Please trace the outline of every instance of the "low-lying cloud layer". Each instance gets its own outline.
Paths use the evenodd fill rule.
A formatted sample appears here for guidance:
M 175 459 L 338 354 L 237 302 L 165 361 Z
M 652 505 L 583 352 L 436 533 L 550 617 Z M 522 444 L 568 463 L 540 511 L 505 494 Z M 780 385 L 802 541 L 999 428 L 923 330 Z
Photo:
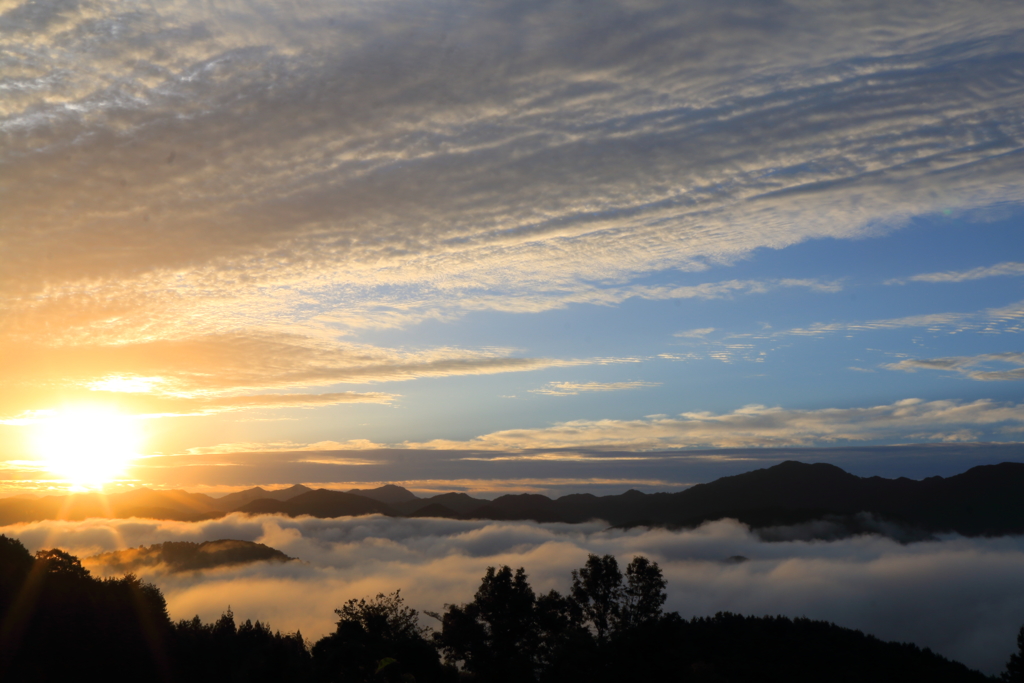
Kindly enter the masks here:
M 669 608 L 686 616 L 712 614 L 720 609 L 749 614 L 782 614 L 828 620 L 891 640 L 910 641 L 993 674 L 1000 670 L 1014 647 L 1014 637 L 1024 618 L 1024 538 L 948 539 L 904 545 L 874 535 L 829 542 L 802 542 L 798 530 L 776 530 L 776 536 L 793 540 L 769 543 L 729 519 L 682 532 L 659 530 L 610 531 L 601 522 L 573 525 L 368 517 L 329 519 L 233 516 L 194 524 L 140 519 L 37 523 L 0 528 L 0 532 L 20 539 L 32 550 L 60 546 L 83 557 L 115 549 L 171 541 L 201 542 L 229 538 L 263 543 L 305 562 L 262 564 L 175 575 L 158 566 L 140 571 L 164 590 L 172 617 L 215 619 L 230 605 L 238 618 L 259 618 L 282 630 L 298 629 L 314 640 L 333 629 L 333 610 L 347 599 L 400 589 L 410 605 L 422 610 L 471 599 L 487 566 L 506 564 L 525 567 L 536 591 L 568 589 L 571 570 L 583 565 L 589 552 L 614 554 L 622 564 L 638 553 L 660 562 L 668 580 Z M 723 561 L 738 554 L 751 561 L 736 564 Z M 91 569 L 102 574 L 103 566 L 92 563 Z

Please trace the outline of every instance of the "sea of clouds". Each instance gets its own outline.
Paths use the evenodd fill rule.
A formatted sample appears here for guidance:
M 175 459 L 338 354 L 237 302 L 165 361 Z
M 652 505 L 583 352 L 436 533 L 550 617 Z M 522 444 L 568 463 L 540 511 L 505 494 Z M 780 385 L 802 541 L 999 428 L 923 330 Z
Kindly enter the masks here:
M 106 551 L 170 541 L 198 542 L 228 538 L 264 543 L 302 561 L 285 563 L 261 563 L 174 575 L 162 567 L 144 568 L 142 576 L 162 588 L 172 617 L 215 619 L 230 606 L 238 619 L 260 619 L 283 631 L 299 630 L 313 641 L 334 629 L 334 610 L 347 600 L 400 589 L 409 605 L 424 611 L 471 599 L 488 565 L 525 566 L 535 591 L 568 590 L 571 570 L 584 564 L 589 553 L 614 554 L 622 564 L 640 553 L 660 563 L 668 581 L 668 608 L 688 617 L 727 611 L 755 615 L 778 614 L 826 620 L 889 640 L 913 642 L 988 673 L 999 673 L 1015 646 L 1015 636 L 1024 619 L 1024 537 L 968 538 L 951 535 L 937 540 L 906 544 L 871 534 L 832 541 L 800 540 L 799 529 L 772 535 L 793 540 L 770 542 L 736 521 L 725 520 L 682 531 L 655 529 L 616 530 L 599 521 L 579 525 L 433 519 L 396 519 L 379 516 L 328 519 L 230 515 L 221 519 L 192 523 L 145 519 L 36 522 L 0 528 L 0 533 L 20 539 L 31 551 L 58 546 L 85 558 Z M 99 577 L 108 574 L 104 565 L 86 559 L 85 564 Z M 732 564 L 726 559 L 740 554 L 750 560 Z

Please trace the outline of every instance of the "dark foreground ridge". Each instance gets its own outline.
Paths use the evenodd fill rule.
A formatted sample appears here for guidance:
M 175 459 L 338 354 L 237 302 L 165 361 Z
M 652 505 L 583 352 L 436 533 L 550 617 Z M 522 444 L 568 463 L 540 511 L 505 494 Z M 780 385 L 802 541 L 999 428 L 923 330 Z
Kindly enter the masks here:
M 218 499 L 182 491 L 137 490 L 102 498 L 94 494 L 0 500 L 0 525 L 48 519 L 84 519 L 88 517 L 151 517 L 181 520 L 198 520 L 218 517 L 227 513 L 305 515 L 325 518 L 373 514 L 403 516 L 575 523 L 601 519 L 615 526 L 694 527 L 708 521 L 731 517 L 762 531 L 766 541 L 776 538 L 775 527 L 790 527 L 816 521 L 813 532 L 818 537 L 834 538 L 861 533 L 883 533 L 909 542 L 947 531 L 969 536 L 1024 534 L 1024 462 L 979 466 L 953 477 L 932 477 L 922 480 L 857 477 L 831 464 L 788 461 L 772 467 L 723 478 L 678 492 L 646 494 L 634 490 L 618 495 L 573 494 L 554 499 L 538 494 L 505 495 L 491 501 L 453 492 L 421 499 L 402 487 L 389 485 L 375 489 L 350 491 L 312 490 L 300 485 L 270 493 L 258 487 Z
M 659 681 L 690 683 L 751 683 L 888 682 L 978 683 L 995 680 L 912 644 L 888 642 L 825 622 L 781 617 L 747 617 L 725 613 L 689 620 L 663 611 L 666 583 L 658 565 L 639 555 L 621 572 L 615 557 L 590 555 L 585 566 L 573 572 L 569 592 L 535 595 L 523 568 L 489 567 L 472 602 L 431 613 L 440 630 L 423 627 L 417 611 L 405 605 L 399 591 L 369 599 L 352 599 L 336 610 L 337 630 L 313 644 L 299 634 L 282 634 L 257 621 L 238 623 L 229 608 L 214 624 L 195 619 L 171 622 L 161 590 L 128 574 L 120 579 L 95 580 L 73 555 L 54 549 L 31 556 L 21 543 L 0 535 L 0 680 L 13 682 L 88 681 L 151 681 L 201 683 L 323 682 L 340 683 L 511 683 Z M 1018 639 L 1021 652 L 1011 655 L 1003 681 L 1024 681 L 1024 628 Z

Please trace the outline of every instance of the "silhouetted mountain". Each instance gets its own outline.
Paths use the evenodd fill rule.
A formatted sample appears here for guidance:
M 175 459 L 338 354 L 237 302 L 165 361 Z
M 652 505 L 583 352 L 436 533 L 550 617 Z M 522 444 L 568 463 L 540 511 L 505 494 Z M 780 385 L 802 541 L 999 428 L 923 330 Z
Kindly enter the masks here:
M 330 517 L 370 514 L 432 516 L 573 523 L 599 519 L 619 527 L 639 526 L 693 527 L 707 521 L 731 517 L 751 526 L 767 540 L 794 538 L 835 538 L 864 533 L 881 533 L 905 542 L 924 539 L 935 533 L 955 532 L 967 535 L 994 535 L 1024 532 L 1024 463 L 1008 463 L 976 467 L 950 478 L 932 477 L 921 481 L 858 477 L 829 464 L 788 461 L 772 467 L 723 478 L 678 492 L 645 494 L 634 489 L 618 495 L 571 494 L 554 500 L 539 494 L 504 495 L 490 502 L 454 492 L 421 499 L 402 487 L 389 485 L 375 489 L 344 492 L 321 489 L 312 491 L 300 485 L 271 493 L 257 487 L 216 500 L 202 494 L 141 489 L 115 495 L 81 494 L 30 499 L 14 498 L 0 499 L 0 525 L 46 519 L 83 519 L 89 517 L 152 517 L 190 521 L 221 516 L 232 501 L 250 499 L 232 510 L 252 514 L 279 514 Z
M 254 501 L 237 509 L 236 511 L 251 514 L 285 514 L 291 516 L 307 515 L 323 518 L 377 514 L 394 515 L 394 511 L 389 506 L 364 496 L 325 489 L 317 489 L 300 495 L 286 501 L 279 501 L 266 499 Z
M 280 501 L 285 501 L 312 490 L 302 484 L 297 484 L 285 489 L 268 491 L 258 486 L 246 490 L 235 492 L 213 500 L 213 504 L 217 509 L 227 512 L 235 510 L 255 500 L 268 499 Z
M 433 505 L 439 505 L 450 510 L 463 515 L 470 513 L 490 503 L 488 500 L 472 498 L 468 494 L 451 492 L 452 493 L 441 494 L 426 498 L 407 501 L 392 505 L 397 514 L 410 515 L 417 512 L 417 516 L 429 516 L 420 513 L 427 507 Z
M 165 491 L 154 491 L 144 487 L 125 492 L 107 495 L 93 493 L 58 496 L 47 496 L 36 499 L 24 499 L 20 498 L 0 500 L 0 525 L 49 519 L 81 520 L 93 517 L 108 518 L 153 517 L 183 521 L 196 521 L 222 515 L 213 504 L 214 500 L 209 496 L 177 490 Z
M 408 517 L 421 518 L 430 517 L 460 519 L 464 516 L 440 504 L 434 503 L 418 509 L 407 515 Z
M 135 572 L 142 568 L 165 565 L 170 572 L 179 572 L 205 569 L 264 561 L 288 562 L 294 559 L 275 549 L 262 544 L 248 541 L 225 539 L 200 543 L 186 542 L 168 542 L 145 547 L 127 549 L 100 554 L 86 559 L 86 565 L 102 565 L 110 572 L 120 573 Z
M 541 522 L 567 521 L 567 515 L 574 519 L 568 521 L 586 521 L 582 519 L 576 520 L 572 505 L 554 500 L 542 495 L 525 493 L 504 495 L 478 508 L 472 513 L 473 517 L 498 520 L 506 520 L 529 519 Z
M 389 505 L 421 500 L 411 492 L 400 486 L 388 484 L 386 485 L 372 489 L 351 489 L 347 493 L 363 496 Z
M 852 533 L 885 530 L 871 527 L 869 515 L 913 528 L 907 533 L 954 532 L 970 535 L 1024 533 L 1024 464 L 1012 463 L 977 467 L 950 478 L 933 477 L 920 481 L 905 479 L 861 478 L 828 464 L 810 464 L 788 461 L 773 467 L 724 478 L 676 493 L 645 494 L 632 490 L 617 496 L 568 495 L 555 500 L 535 494 L 504 495 L 472 512 L 473 517 L 487 519 L 579 522 L 598 518 L 619 526 L 641 525 L 694 526 L 709 520 L 733 517 L 756 528 L 799 524 L 826 517 Z
M 368 514 L 461 517 L 481 519 L 577 523 L 599 518 L 616 526 L 651 526 L 692 527 L 715 519 L 734 518 L 758 530 L 767 541 L 794 538 L 835 538 L 864 533 L 880 533 L 904 542 L 925 539 L 938 532 L 956 532 L 967 535 L 1024 533 L 1024 464 L 1012 463 L 977 467 L 950 478 L 934 477 L 920 481 L 906 479 L 860 478 L 832 465 L 790 462 L 698 485 L 681 492 L 645 494 L 634 489 L 618 495 L 571 494 L 554 500 L 539 494 L 507 494 L 490 502 L 456 492 L 420 499 L 396 485 L 358 493 L 345 493 L 323 490 L 304 494 L 287 501 L 257 500 L 238 509 L 248 513 L 307 514 L 322 517 Z M 404 499 L 389 505 L 368 497 L 367 493 Z

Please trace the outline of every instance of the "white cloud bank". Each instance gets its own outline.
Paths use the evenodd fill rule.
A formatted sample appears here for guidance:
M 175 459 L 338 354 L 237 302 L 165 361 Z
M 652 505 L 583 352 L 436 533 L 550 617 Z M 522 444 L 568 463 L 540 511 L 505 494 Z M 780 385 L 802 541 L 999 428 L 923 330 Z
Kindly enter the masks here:
M 232 516 L 202 523 L 164 522 L 144 519 L 38 523 L 0 528 L 0 533 L 19 538 L 32 550 L 58 546 L 82 556 L 115 549 L 168 541 L 203 541 L 227 538 L 262 542 L 305 562 L 257 565 L 170 576 L 159 567 L 143 570 L 165 592 L 172 617 L 215 619 L 230 604 L 237 617 L 264 620 L 283 630 L 301 629 L 306 637 L 317 638 L 333 629 L 333 609 L 348 599 L 400 588 L 410 605 L 422 610 L 471 599 L 487 566 L 506 564 L 525 567 L 536 590 L 568 589 L 571 570 L 583 565 L 589 552 L 614 554 L 622 564 L 638 553 L 659 561 L 669 582 L 668 608 L 688 617 L 726 610 L 753 615 L 780 614 L 827 620 L 890 640 L 910 641 L 991 673 L 999 671 L 1015 647 L 1014 638 L 1024 618 L 1024 538 L 948 539 L 902 546 L 882 537 L 859 537 L 835 542 L 765 542 L 734 521 L 720 521 L 686 532 L 655 530 L 608 531 L 602 522 L 574 525 L 364 517 L 331 519 Z M 751 559 L 744 564 L 724 564 L 723 560 L 738 554 Z

